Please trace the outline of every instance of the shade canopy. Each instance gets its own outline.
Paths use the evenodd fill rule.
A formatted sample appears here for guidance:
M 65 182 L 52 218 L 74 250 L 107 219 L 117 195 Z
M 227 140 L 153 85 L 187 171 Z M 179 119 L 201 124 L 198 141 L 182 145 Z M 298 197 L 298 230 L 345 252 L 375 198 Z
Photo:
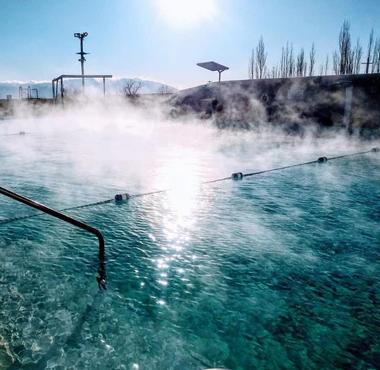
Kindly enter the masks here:
M 211 61 L 207 62 L 197 63 L 197 65 L 201 67 L 211 71 L 215 71 L 222 72 L 229 69 L 229 68 L 225 66 L 220 64 L 213 61 Z

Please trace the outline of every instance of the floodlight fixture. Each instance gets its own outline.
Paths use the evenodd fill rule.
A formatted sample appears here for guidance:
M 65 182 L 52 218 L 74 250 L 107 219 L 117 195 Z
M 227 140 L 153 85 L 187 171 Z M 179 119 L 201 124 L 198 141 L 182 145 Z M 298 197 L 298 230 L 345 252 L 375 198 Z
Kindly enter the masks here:
M 197 65 L 208 70 L 213 71 L 217 71 L 219 74 L 219 83 L 221 80 L 221 73 L 224 71 L 229 69 L 229 67 L 222 65 L 213 61 L 211 61 L 207 62 L 197 63 Z
M 86 32 L 82 33 L 74 33 L 74 37 L 80 38 L 84 38 L 88 36 L 88 33 Z

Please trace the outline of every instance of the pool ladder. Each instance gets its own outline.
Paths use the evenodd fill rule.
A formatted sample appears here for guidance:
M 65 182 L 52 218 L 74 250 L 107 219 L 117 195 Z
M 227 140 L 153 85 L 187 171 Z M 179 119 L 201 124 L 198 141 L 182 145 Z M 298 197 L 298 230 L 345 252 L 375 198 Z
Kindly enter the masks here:
M 106 289 L 106 282 L 105 259 L 105 243 L 104 238 L 101 232 L 97 229 L 91 226 L 73 218 L 66 215 L 61 212 L 48 207 L 40 203 L 25 197 L 2 187 L 0 187 L 0 193 L 8 197 L 34 208 L 68 223 L 88 232 L 91 233 L 97 237 L 99 244 L 99 252 L 98 259 L 99 257 L 98 275 L 96 278 L 98 285 L 99 289 Z

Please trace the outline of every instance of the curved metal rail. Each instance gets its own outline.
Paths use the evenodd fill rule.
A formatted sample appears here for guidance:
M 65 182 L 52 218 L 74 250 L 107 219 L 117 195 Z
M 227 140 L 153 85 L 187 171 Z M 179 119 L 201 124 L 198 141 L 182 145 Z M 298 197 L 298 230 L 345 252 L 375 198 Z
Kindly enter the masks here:
M 0 193 L 15 200 L 48 214 L 59 219 L 93 234 L 97 237 L 99 244 L 99 260 L 98 275 L 96 278 L 99 288 L 100 289 L 106 289 L 106 283 L 105 260 L 105 243 L 104 238 L 100 231 L 93 227 L 75 219 L 66 215 L 61 212 L 48 207 L 40 203 L 25 197 L 2 187 L 0 187 Z

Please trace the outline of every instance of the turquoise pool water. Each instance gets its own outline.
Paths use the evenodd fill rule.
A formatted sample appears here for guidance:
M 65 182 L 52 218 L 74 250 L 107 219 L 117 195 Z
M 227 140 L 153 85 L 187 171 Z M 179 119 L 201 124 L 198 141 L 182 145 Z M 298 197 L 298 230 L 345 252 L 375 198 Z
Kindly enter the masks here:
M 197 125 L 162 125 L 147 132 L 134 125 L 114 136 L 80 127 L 59 130 L 47 129 L 44 120 L 28 121 L 21 120 L 0 124 L 2 134 L 30 129 L 29 135 L 3 137 L 0 146 L 0 184 L 57 208 L 110 198 L 119 191 L 137 193 L 172 186 L 170 192 L 134 199 L 120 205 L 110 204 L 68 212 L 100 229 L 106 238 L 108 291 L 100 294 L 96 287 L 97 245 L 95 238 L 47 216 L 0 225 L 0 369 L 202 369 L 214 367 L 233 369 L 295 369 L 376 368 L 380 361 L 379 329 L 380 325 L 379 257 L 380 251 L 380 155 L 376 153 L 254 177 L 238 182 L 229 181 L 201 187 L 198 181 L 227 175 L 238 170 L 254 170 L 311 160 L 323 155 L 333 155 L 375 146 L 336 138 L 313 141 L 250 134 L 223 133 Z M 34 211 L 0 196 L 0 219 L 28 214 Z

